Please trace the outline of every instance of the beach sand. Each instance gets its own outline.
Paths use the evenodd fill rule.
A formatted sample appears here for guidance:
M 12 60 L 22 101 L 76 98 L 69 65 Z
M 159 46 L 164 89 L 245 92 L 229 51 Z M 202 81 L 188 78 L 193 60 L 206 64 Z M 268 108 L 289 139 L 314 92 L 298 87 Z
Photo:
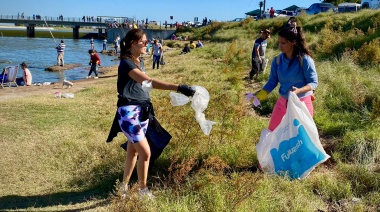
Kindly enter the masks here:
M 36 86 L 38 85 L 25 86 L 11 87 L 6 87 L 2 88 L 0 85 L 0 102 L 9 100 L 39 95 L 43 95 L 48 94 L 54 96 L 55 92 L 68 93 L 74 93 L 89 87 L 96 83 L 97 84 L 102 84 L 105 79 L 113 78 L 117 79 L 117 73 L 118 65 L 107 67 L 101 67 L 99 77 L 98 79 L 84 79 L 72 81 L 75 85 L 70 88 L 66 88 L 66 86 L 62 89 L 62 81 L 53 84 Z

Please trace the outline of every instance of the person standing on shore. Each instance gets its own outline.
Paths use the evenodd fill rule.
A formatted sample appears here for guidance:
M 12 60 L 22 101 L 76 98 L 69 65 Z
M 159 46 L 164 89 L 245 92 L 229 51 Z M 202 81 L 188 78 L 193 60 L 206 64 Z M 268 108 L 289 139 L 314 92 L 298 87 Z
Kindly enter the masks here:
M 93 71 L 95 75 L 94 79 L 98 79 L 98 71 L 100 64 L 100 59 L 98 55 L 95 50 L 91 49 L 90 51 L 89 49 L 90 59 L 89 65 L 91 65 L 90 71 L 89 72 L 87 77 L 86 75 L 86 79 L 91 78 L 91 75 Z
M 94 38 L 92 37 L 90 41 L 92 51 L 93 49 L 94 51 Z
M 103 41 L 103 51 L 106 51 L 107 49 L 107 38 L 105 37 Z
M 64 40 L 61 40 L 61 43 L 56 47 L 58 55 L 57 56 L 57 66 L 64 66 L 64 55 L 65 45 Z
M 119 46 L 119 44 L 116 37 L 114 40 L 114 42 L 115 54 L 119 53 L 118 52 Z
M 189 97 L 194 95 L 195 90 L 188 85 L 184 84 L 175 84 L 162 81 L 157 79 L 153 79 L 147 75 L 142 65 L 144 63 L 140 55 L 145 54 L 148 41 L 146 35 L 142 29 L 131 29 L 121 41 L 120 63 L 118 69 L 117 89 L 118 95 L 117 109 L 107 142 L 111 142 L 118 132 L 123 132 L 127 138 L 126 159 L 123 178 L 120 188 L 123 197 L 127 197 L 128 184 L 137 161 L 137 171 L 139 190 L 139 195 L 143 197 L 154 198 L 153 194 L 149 191 L 147 183 L 148 170 L 151 157 L 151 150 L 146 136 L 147 130 L 154 130 L 160 129 L 160 132 L 165 131 L 154 117 L 154 111 L 149 92 L 150 89 L 168 90 L 177 91 Z M 144 82 L 151 83 L 151 87 L 145 90 Z

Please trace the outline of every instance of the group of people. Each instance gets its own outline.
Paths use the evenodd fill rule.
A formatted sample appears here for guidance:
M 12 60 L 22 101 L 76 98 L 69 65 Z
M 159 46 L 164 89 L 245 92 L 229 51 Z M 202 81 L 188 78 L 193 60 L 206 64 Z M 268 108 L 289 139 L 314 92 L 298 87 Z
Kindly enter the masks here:
M 252 51 L 251 61 L 252 65 L 252 68 L 249 74 L 250 79 L 253 80 L 254 76 L 258 76 L 259 73 L 263 73 L 265 71 L 268 61 L 268 60 L 265 56 L 266 49 L 267 45 L 267 39 L 271 37 L 271 33 L 269 29 L 265 29 L 260 32 L 261 36 L 255 40 Z M 296 34 L 297 34 L 297 25 L 296 18 L 291 16 L 285 25 L 285 28 L 291 30 Z
M 187 96 L 193 96 L 195 92 L 193 88 L 187 85 L 169 83 L 156 79 L 152 79 L 145 71 L 144 66 L 144 62 L 140 55 L 145 54 L 148 42 L 147 38 L 143 30 L 139 29 L 131 29 L 121 41 L 120 64 L 118 70 L 118 75 L 117 86 L 118 94 L 117 109 L 114 121 L 107 142 L 112 141 L 119 131 L 123 132 L 127 138 L 126 158 L 123 179 L 119 189 L 125 197 L 128 192 L 128 184 L 135 166 L 137 162 L 137 170 L 139 190 L 140 195 L 144 195 L 150 197 L 154 197 L 148 188 L 147 183 L 148 170 L 151 153 L 148 140 L 151 139 L 146 134 L 150 124 L 156 125 L 156 122 L 151 123 L 152 119 L 148 118 L 154 113 L 149 94 L 151 89 L 157 89 L 177 91 Z M 264 101 L 271 92 L 280 84 L 279 92 L 280 96 L 275 105 L 273 111 L 269 124 L 268 129 L 272 131 L 279 125 L 286 112 L 286 104 L 290 92 L 294 92 L 307 107 L 311 115 L 314 115 L 312 101 L 313 90 L 318 86 L 318 79 L 316 69 L 309 49 L 303 36 L 301 28 L 297 26 L 294 19 L 292 19 L 292 25 L 285 27 L 278 32 L 278 43 L 281 54 L 275 57 L 272 62 L 268 81 L 256 95 L 260 101 Z M 271 37 L 271 32 L 268 28 L 261 31 L 261 36 L 255 41 L 252 53 L 252 68 L 262 72 L 266 68 L 262 65 L 265 58 L 265 53 L 267 44 L 266 40 Z M 160 46 L 156 41 L 153 47 L 153 51 L 161 50 Z M 151 83 L 150 90 L 145 87 L 143 82 Z M 154 58 L 153 67 L 157 61 Z
M 141 54 L 146 54 L 147 46 L 149 42 L 145 33 L 142 29 L 130 29 L 120 43 L 120 63 L 118 69 L 117 89 L 118 95 L 117 108 L 113 124 L 107 141 L 111 141 L 119 132 L 123 132 L 128 139 L 127 143 L 125 165 L 123 177 L 120 190 L 125 197 L 128 192 L 128 185 L 134 168 L 137 163 L 137 171 L 139 190 L 140 195 L 154 198 L 153 194 L 149 190 L 147 184 L 148 169 L 151 156 L 151 152 L 148 140 L 153 138 L 148 138 L 146 134 L 150 125 L 155 125 L 152 130 L 163 129 L 156 120 L 152 119 L 154 111 L 149 92 L 152 89 L 177 91 L 189 97 L 195 95 L 195 90 L 187 84 L 177 84 L 151 78 L 146 72 Z M 272 60 L 270 72 L 268 80 L 261 90 L 256 93 L 256 97 L 261 101 L 266 100 L 269 94 L 280 84 L 279 91 L 280 96 L 276 102 L 269 123 L 268 129 L 272 131 L 279 125 L 286 112 L 286 104 L 290 92 L 294 92 L 305 104 L 312 117 L 314 113 L 313 106 L 313 92 L 318 85 L 318 77 L 311 53 L 307 45 L 301 29 L 297 24 L 295 18 L 290 18 L 288 24 L 278 32 L 278 45 L 281 53 Z M 267 39 L 271 37 L 270 29 L 263 29 L 259 38 L 255 40 L 252 52 L 252 69 L 250 77 L 257 73 L 263 73 L 266 65 L 265 55 L 267 44 Z M 100 59 L 93 48 L 89 50 L 91 68 L 87 78 L 94 72 L 96 79 L 98 76 L 98 68 L 100 64 Z M 153 62 L 153 68 L 159 68 L 159 59 L 162 53 L 162 46 L 156 38 L 152 46 Z M 63 60 L 65 45 L 62 39 L 57 48 L 57 65 L 65 65 Z M 25 63 L 22 63 L 24 85 L 31 85 L 32 77 Z M 183 51 L 190 52 L 191 47 L 195 48 L 204 46 L 199 39 L 197 46 L 192 42 L 185 44 L 188 49 Z M 147 83 L 152 85 L 146 88 Z
M 185 45 L 181 53 L 180 54 L 180 55 L 190 53 L 191 51 L 191 49 L 200 48 L 204 46 L 202 42 L 199 39 L 197 44 L 196 44 L 192 41 L 189 42 L 191 43 L 185 43 Z
M 314 113 L 313 105 L 312 103 L 314 99 L 314 91 L 318 85 L 318 77 L 313 58 L 302 32 L 301 28 L 297 26 L 296 17 L 291 17 L 285 26 L 278 33 L 278 43 L 281 53 L 273 59 L 269 76 L 267 83 L 263 87 L 255 96 L 261 101 L 263 101 L 267 99 L 268 94 L 274 90 L 279 83 L 280 85 L 279 92 L 280 96 L 273 109 L 269 124 L 268 129 L 272 131 L 279 125 L 286 112 L 287 100 L 290 92 L 294 92 L 299 97 L 300 101 L 304 102 L 312 117 Z M 271 32 L 268 30 L 261 31 L 261 37 L 255 41 L 252 53 L 252 69 L 249 76 L 252 78 L 252 73 L 262 73 L 265 69 L 265 65 L 263 62 L 265 60 L 265 52 L 267 44 L 266 40 L 270 38 Z

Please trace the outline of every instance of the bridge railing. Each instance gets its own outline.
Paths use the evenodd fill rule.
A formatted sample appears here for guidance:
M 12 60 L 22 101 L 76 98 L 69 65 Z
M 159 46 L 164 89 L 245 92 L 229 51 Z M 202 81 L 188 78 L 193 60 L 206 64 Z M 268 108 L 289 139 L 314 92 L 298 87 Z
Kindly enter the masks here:
M 59 17 L 45 16 L 35 15 L 31 16 L 15 15 L 0 15 L 0 19 L 20 20 L 37 20 L 56 21 L 61 21 L 78 22 L 82 22 L 101 23 L 105 23 L 106 20 L 104 18 L 98 17 L 80 17 L 82 18 L 74 17 L 69 17 L 57 16 Z

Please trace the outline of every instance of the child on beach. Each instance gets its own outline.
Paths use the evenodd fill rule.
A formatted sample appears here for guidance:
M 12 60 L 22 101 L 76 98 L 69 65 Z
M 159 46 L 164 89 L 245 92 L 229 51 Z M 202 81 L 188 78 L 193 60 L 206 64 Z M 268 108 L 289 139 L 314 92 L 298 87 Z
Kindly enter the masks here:
M 93 71 L 95 75 L 94 79 L 97 79 L 98 77 L 98 71 L 100 64 L 100 59 L 98 55 L 95 50 L 91 49 L 90 51 L 89 49 L 90 59 L 89 65 L 91 65 L 90 71 L 89 72 L 87 77 L 86 75 L 86 79 L 91 78 L 91 75 Z

